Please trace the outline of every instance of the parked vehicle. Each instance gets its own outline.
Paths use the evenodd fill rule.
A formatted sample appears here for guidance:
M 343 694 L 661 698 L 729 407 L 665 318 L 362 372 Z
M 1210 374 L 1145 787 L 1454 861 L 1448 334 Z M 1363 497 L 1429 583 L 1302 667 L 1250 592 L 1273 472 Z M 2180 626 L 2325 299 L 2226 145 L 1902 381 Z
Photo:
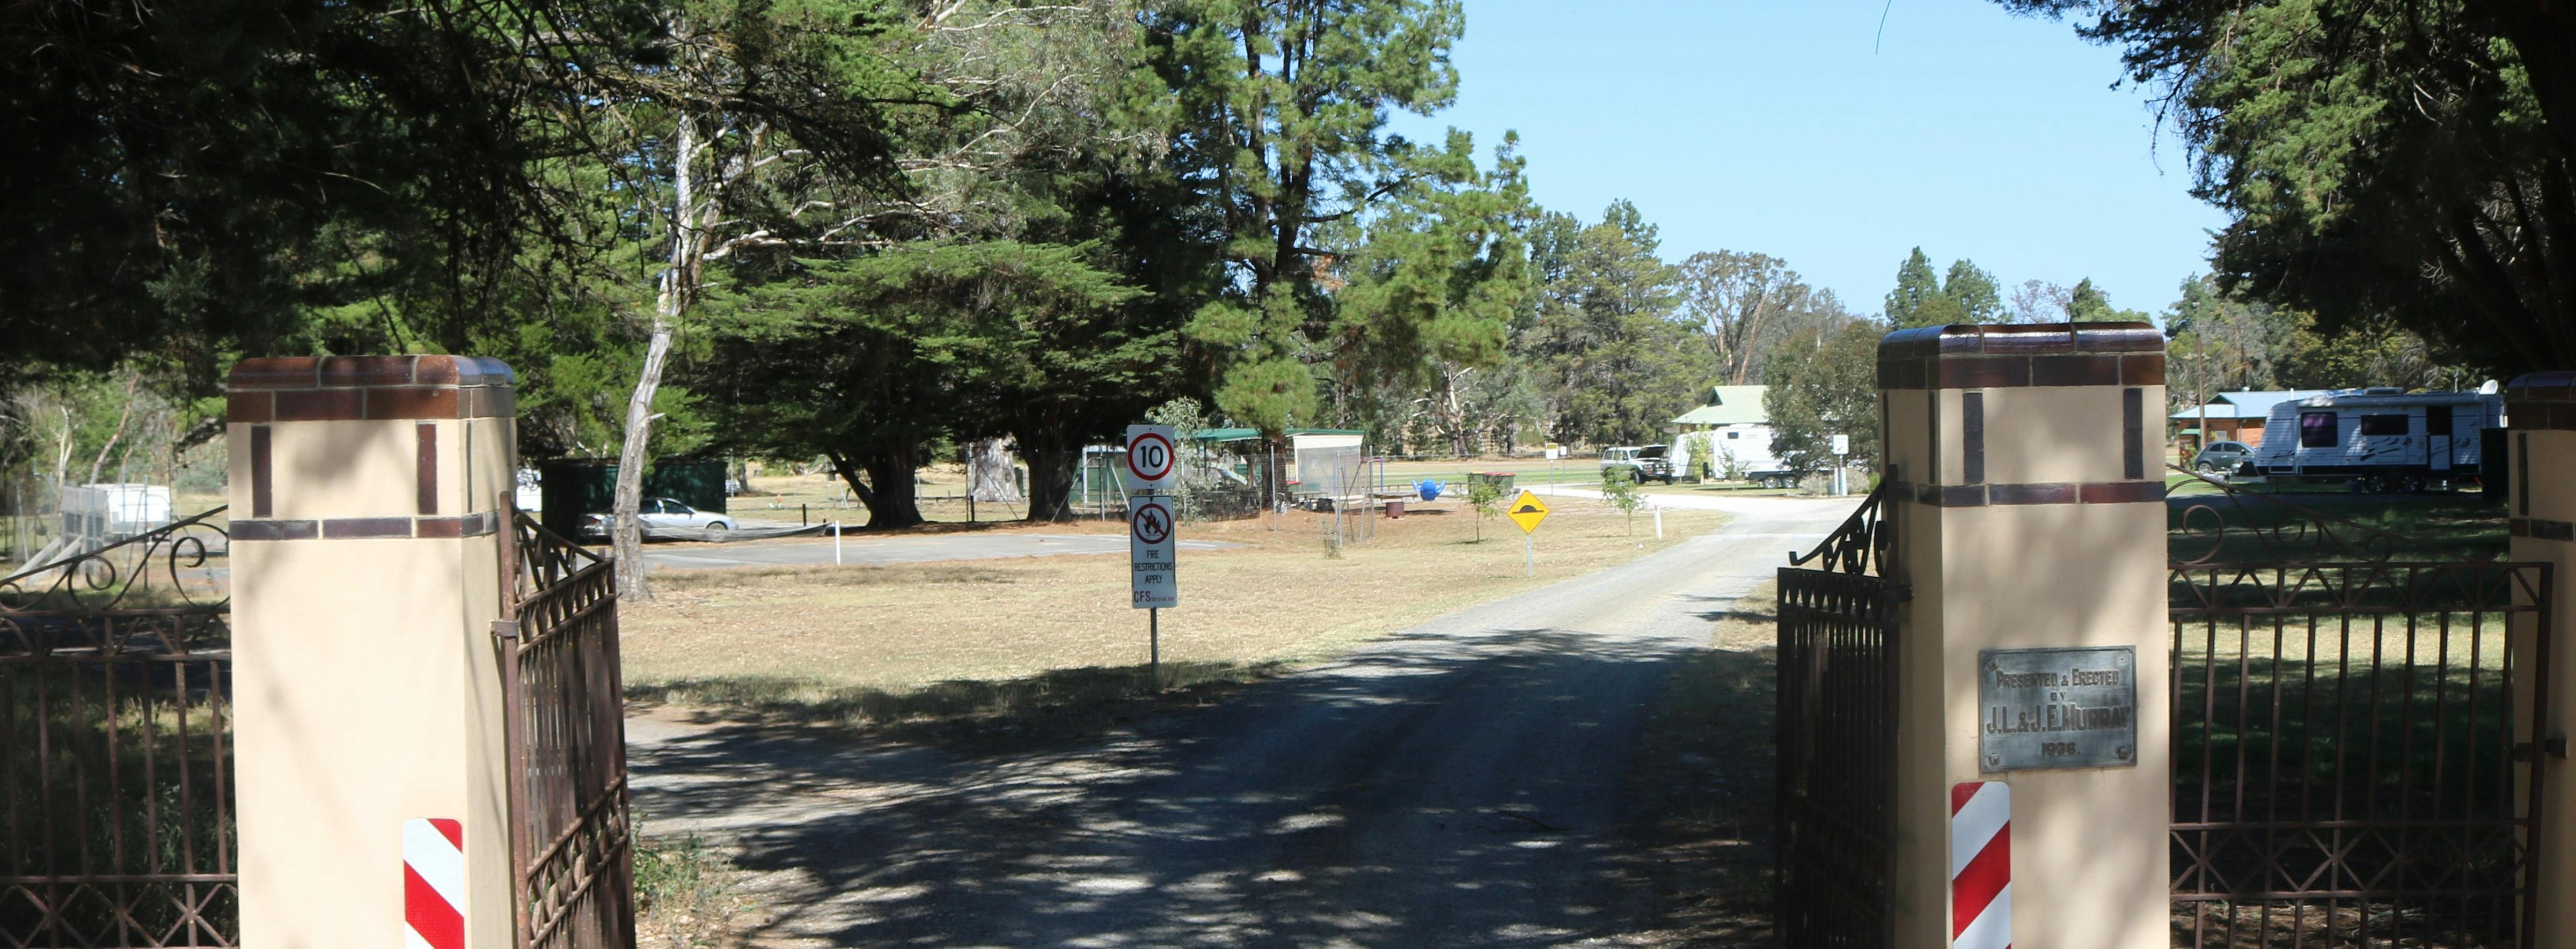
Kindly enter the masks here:
M 541 515 L 543 508 L 543 496 L 541 474 L 533 469 L 521 469 L 515 475 L 514 504 L 519 512 L 534 515 Z
M 1661 444 L 1656 445 L 1612 447 L 1603 452 L 1601 466 L 1605 471 L 1621 468 L 1630 469 L 1632 482 L 1641 483 L 1651 480 L 1659 480 L 1668 484 L 1673 483 L 1677 477 L 1670 454 L 1670 446 Z
M 739 526 L 729 515 L 697 511 L 680 502 L 667 498 L 646 498 L 639 504 L 638 520 L 647 528 L 671 528 L 694 529 L 716 532 L 731 530 Z M 594 536 L 605 537 L 609 532 L 611 514 L 591 514 L 586 517 L 585 530 Z
M 2345 482 L 2356 492 L 2415 491 L 2476 480 L 2483 459 L 2482 432 L 2502 426 L 2502 400 L 2493 383 L 2477 392 L 2406 393 L 2394 388 L 2343 390 L 2276 405 L 2266 425 L 2264 442 L 2251 461 L 2253 472 L 2273 481 Z
M 2223 440 L 2211 442 L 2196 455 L 2192 463 L 2194 469 L 2203 472 L 2233 472 L 2255 456 L 2256 449 L 2243 443 Z

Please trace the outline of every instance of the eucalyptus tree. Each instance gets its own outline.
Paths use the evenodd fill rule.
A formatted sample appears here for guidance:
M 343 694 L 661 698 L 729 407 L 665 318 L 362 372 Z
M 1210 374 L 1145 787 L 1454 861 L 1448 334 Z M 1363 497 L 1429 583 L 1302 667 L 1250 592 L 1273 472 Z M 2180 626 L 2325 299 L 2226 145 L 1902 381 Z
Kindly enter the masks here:
M 948 105 L 898 60 L 889 32 L 913 24 L 899 13 L 874 3 L 746 4 L 684 0 L 656 10 L 656 33 L 617 70 L 597 69 L 588 79 L 600 116 L 591 121 L 604 145 L 596 154 L 648 210 L 638 216 L 658 231 L 659 265 L 651 280 L 647 341 L 623 420 L 611 526 L 622 596 L 649 597 L 641 556 L 640 493 L 666 360 L 695 303 L 710 285 L 709 265 L 765 251 L 771 256 L 859 245 L 876 238 L 873 193 L 902 191 L 895 159 L 894 110 Z
M 1718 382 L 1731 385 L 1751 384 L 1761 380 L 1767 354 L 1799 329 L 1821 320 L 1838 321 L 1847 317 L 1831 291 L 1812 288 L 1782 260 L 1764 254 L 1724 250 L 1692 254 L 1680 263 L 1681 317 L 1696 328 L 1714 360 Z

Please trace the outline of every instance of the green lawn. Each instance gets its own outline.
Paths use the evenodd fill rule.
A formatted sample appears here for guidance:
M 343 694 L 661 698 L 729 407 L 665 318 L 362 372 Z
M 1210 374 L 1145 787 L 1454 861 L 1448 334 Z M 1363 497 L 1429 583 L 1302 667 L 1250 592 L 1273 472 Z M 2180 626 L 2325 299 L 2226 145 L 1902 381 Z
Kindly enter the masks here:
M 2174 559 L 2199 562 L 2338 561 L 2378 559 L 2435 561 L 2496 559 L 2508 549 L 2505 509 L 2474 493 L 2458 492 L 2415 495 L 2307 494 L 2239 492 L 2233 497 L 2203 483 L 2195 482 L 2171 496 L 2187 500 L 2169 503 L 2169 545 Z

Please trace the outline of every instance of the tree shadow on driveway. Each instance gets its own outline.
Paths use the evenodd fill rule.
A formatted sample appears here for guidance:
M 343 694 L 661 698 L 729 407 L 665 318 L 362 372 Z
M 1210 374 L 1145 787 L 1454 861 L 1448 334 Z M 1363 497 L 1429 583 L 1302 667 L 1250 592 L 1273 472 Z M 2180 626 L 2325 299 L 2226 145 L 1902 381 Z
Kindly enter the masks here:
M 1630 794 L 1646 744 L 1647 717 L 1668 677 L 1700 651 L 1672 638 L 1601 635 L 1556 629 L 1512 629 L 1473 633 L 1403 633 L 1318 670 L 1245 687 L 1222 705 L 1152 718 L 1070 749 L 984 757 L 849 736 L 836 730 L 729 724 L 640 729 L 632 755 L 639 809 L 658 833 L 696 832 L 730 843 L 774 910 L 752 939 L 758 945 L 1092 946 L 1669 944 L 1664 900 L 1647 880 L 1666 856 L 1641 837 L 1674 802 L 1661 792 L 1639 801 Z

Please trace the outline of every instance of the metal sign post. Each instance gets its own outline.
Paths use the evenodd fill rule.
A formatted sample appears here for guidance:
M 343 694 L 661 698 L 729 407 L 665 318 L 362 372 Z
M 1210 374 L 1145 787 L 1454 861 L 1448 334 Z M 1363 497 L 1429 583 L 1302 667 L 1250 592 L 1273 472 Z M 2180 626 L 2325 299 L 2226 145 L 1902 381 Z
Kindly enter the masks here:
M 1834 479 L 1834 494 L 1839 497 L 1848 493 L 1846 457 L 1849 453 L 1849 436 L 1845 434 L 1835 434 L 1832 439 L 1832 452 L 1836 457 L 1836 469 Z

